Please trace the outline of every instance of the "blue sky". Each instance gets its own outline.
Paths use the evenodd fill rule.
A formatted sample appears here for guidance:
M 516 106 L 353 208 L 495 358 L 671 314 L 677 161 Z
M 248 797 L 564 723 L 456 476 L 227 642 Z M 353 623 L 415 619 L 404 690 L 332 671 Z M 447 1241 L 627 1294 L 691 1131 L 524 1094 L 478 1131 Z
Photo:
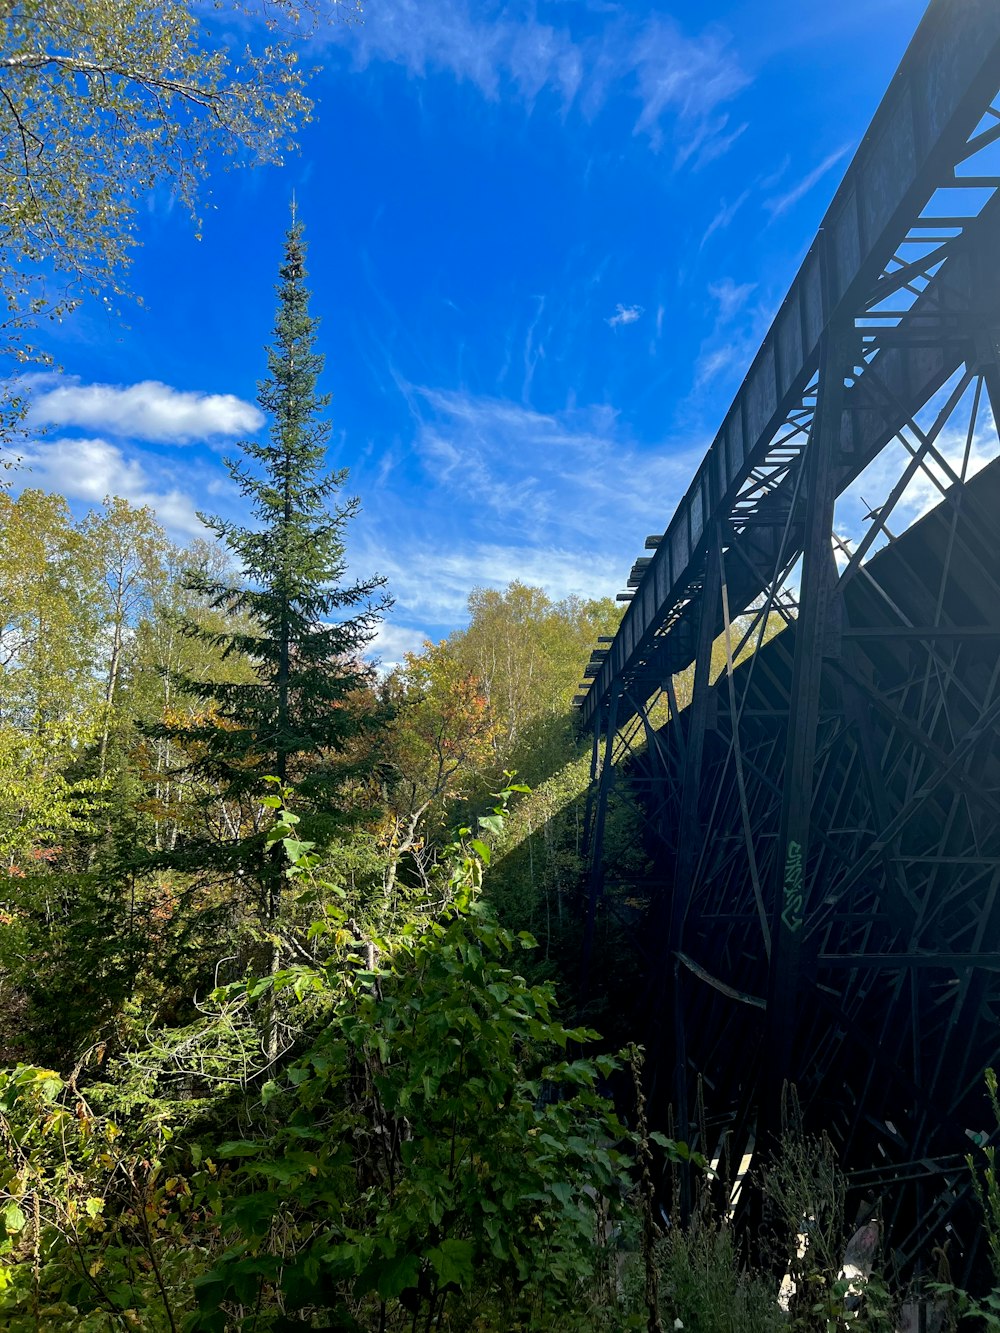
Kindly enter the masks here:
M 293 189 L 310 239 L 310 276 L 335 424 L 330 466 L 347 466 L 364 511 L 351 530 L 349 556 L 358 573 L 384 572 L 397 602 L 378 644 L 386 661 L 463 623 L 468 591 L 521 578 L 552 594 L 614 595 L 648 533 L 662 531 L 733 395 L 924 9 L 922 0 L 845 0 L 822 8 L 788 0 L 634 5 L 578 0 L 501 7 L 484 0 L 369 0 L 363 23 L 340 26 L 314 43 L 316 118 L 287 166 L 212 176 L 201 238 L 166 192 L 149 197 L 132 278 L 144 306 L 123 310 L 124 323 L 95 308 L 80 310 L 49 345 L 63 372 L 36 385 L 35 421 L 45 426 L 19 482 L 63 491 L 82 510 L 109 491 L 152 504 L 178 540 L 197 532 L 196 509 L 236 514 L 239 501 L 220 461 L 235 440 L 260 428 L 253 397 L 273 319 L 273 284 Z

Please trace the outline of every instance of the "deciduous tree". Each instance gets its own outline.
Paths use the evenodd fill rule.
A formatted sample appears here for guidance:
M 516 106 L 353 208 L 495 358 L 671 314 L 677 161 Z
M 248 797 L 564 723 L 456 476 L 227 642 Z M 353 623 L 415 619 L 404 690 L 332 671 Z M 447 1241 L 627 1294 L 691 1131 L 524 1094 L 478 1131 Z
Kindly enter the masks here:
M 401 861 L 416 854 L 428 836 L 443 833 L 450 805 L 469 794 L 483 776 L 494 768 L 493 744 L 496 727 L 481 681 L 456 652 L 454 644 L 447 641 L 426 644 L 420 653 L 406 653 L 404 664 L 388 678 L 382 690 L 396 714 L 386 747 L 384 768 L 388 809 L 386 819 L 388 833 L 386 891 L 391 894 Z
M 41 732 L 48 726 L 86 713 L 96 702 L 95 660 L 98 651 L 99 607 L 96 566 L 63 498 L 28 488 L 15 500 L 0 493 L 0 720 L 24 731 Z
M 28 340 L 39 321 L 61 319 L 87 292 L 109 302 L 125 292 L 138 203 L 159 184 L 193 207 L 198 186 L 216 160 L 276 162 L 293 143 L 297 126 L 310 112 L 293 36 L 340 9 L 332 0 L 219 0 L 212 7 L 190 0 L 18 0 L 0 5 L 0 304 L 3 333 L 0 351 L 22 361 L 38 355 Z M 7 434 L 25 405 L 16 385 L 9 384 L 0 406 Z
M 102 513 L 93 513 L 85 524 L 83 538 L 98 569 L 105 612 L 104 627 L 107 643 L 107 658 L 103 684 L 103 707 L 98 749 L 98 770 L 101 777 L 106 773 L 108 746 L 117 699 L 124 670 L 126 650 L 134 640 L 139 620 L 151 615 L 156 597 L 162 590 L 167 579 L 166 558 L 168 547 L 166 536 L 149 506 L 138 507 L 119 497 L 106 497 Z
M 480 679 L 496 725 L 495 746 L 499 768 L 516 767 L 532 784 L 567 757 L 564 746 L 555 746 L 558 752 L 549 755 L 545 727 L 565 732 L 571 703 L 583 667 L 598 635 L 613 633 L 622 612 L 610 599 L 586 601 L 574 596 L 555 603 L 543 590 L 514 581 L 504 590 L 476 588 L 469 598 L 470 626 L 453 636 L 455 652 Z M 534 772 L 524 770 L 530 754 Z

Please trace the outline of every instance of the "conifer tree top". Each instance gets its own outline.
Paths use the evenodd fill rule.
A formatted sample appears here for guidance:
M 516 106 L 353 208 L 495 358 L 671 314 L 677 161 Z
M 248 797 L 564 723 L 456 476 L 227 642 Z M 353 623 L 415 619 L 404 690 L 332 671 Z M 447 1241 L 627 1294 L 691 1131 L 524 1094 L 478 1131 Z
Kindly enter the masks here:
M 325 414 L 331 398 L 317 389 L 325 358 L 315 347 L 319 320 L 309 312 L 304 227 L 294 214 L 285 236 L 276 292 L 278 299 L 272 341 L 267 350 L 267 375 L 258 385 L 257 401 L 269 420 L 264 438 L 239 442 L 241 457 L 225 461 L 254 518 L 252 523 L 201 515 L 243 573 L 239 581 L 198 575 L 190 585 L 231 617 L 226 628 L 210 637 L 227 654 L 244 654 L 254 662 L 255 678 L 251 683 L 183 682 L 184 686 L 214 705 L 225 725 L 200 729 L 197 739 L 207 752 L 202 766 L 236 789 L 247 790 L 269 774 L 330 794 L 347 752 L 357 749 L 358 735 L 379 721 L 376 709 L 361 714 L 347 702 L 370 684 L 372 674 L 361 658 L 387 605 L 383 578 L 377 576 L 346 582 L 345 531 L 360 507 L 356 497 L 341 498 L 348 470 L 325 470 L 331 424 Z M 205 632 L 194 625 L 188 631 L 198 637 Z

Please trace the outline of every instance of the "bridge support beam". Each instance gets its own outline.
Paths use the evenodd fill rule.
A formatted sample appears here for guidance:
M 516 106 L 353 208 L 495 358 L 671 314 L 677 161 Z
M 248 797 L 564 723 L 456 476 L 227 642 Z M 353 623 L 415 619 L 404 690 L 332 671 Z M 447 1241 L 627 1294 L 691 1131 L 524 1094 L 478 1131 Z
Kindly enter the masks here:
M 757 1142 L 761 1145 L 776 1141 L 780 1129 L 781 1089 L 791 1073 L 802 964 L 804 925 L 814 893 L 809 861 L 817 733 L 819 719 L 824 654 L 832 648 L 838 619 L 832 615 L 837 579 L 833 543 L 837 479 L 842 463 L 844 376 L 851 369 L 858 335 L 851 329 L 830 329 L 821 356 L 817 404 L 805 457 L 803 550 L 785 752 L 783 784 L 771 926 L 772 951 L 765 1037 L 760 1064 L 762 1075 Z
M 604 831 L 609 797 L 615 780 L 615 771 L 613 762 L 619 700 L 617 695 L 611 698 L 604 733 L 604 742 L 593 817 L 593 834 L 589 839 L 590 863 L 587 887 L 586 912 L 579 992 L 581 1009 L 589 1000 L 590 979 L 597 914 L 604 887 Z M 599 746 L 599 730 L 595 728 L 593 759 L 596 763 Z M 592 777 L 591 792 L 594 785 Z
M 1000 173 L 993 158 L 1000 117 L 1000 9 L 995 0 L 934 0 L 715 439 L 642 570 L 622 624 L 579 703 L 584 724 L 605 718 L 604 758 L 623 767 L 623 787 L 650 798 L 645 814 L 661 893 L 624 890 L 623 922 L 636 919 L 636 898 L 653 897 L 635 951 L 648 979 L 635 1018 L 650 1047 L 651 1113 L 690 1139 L 693 1078 L 705 1079 L 709 1156 L 726 1140 L 734 1165 L 750 1145 L 772 1149 L 780 1132 L 783 1084 L 796 1083 L 806 1129 L 828 1131 L 868 1210 L 879 1198 L 897 1271 L 911 1274 L 949 1236 L 953 1266 L 975 1264 L 978 1231 L 959 1178 L 969 1137 L 983 1128 L 983 1068 L 1000 1063 L 1000 973 L 994 935 L 1000 927 L 1000 586 Z M 592 784 L 592 855 L 600 859 L 610 774 Z M 592 871 L 586 923 L 588 967 L 598 904 L 614 890 Z M 727 679 L 711 685 L 712 644 L 726 635 Z M 674 685 L 691 669 L 694 696 L 679 713 Z

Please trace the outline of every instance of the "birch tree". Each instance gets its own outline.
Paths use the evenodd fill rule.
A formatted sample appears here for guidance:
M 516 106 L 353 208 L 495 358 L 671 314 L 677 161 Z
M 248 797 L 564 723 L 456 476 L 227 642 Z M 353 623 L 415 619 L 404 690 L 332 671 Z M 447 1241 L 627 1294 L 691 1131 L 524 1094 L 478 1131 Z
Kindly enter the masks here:
M 16 0 L 0 5 L 0 350 L 11 364 L 43 358 L 32 340 L 39 324 L 64 318 L 88 293 L 111 305 L 128 291 L 129 259 L 137 242 L 136 211 L 156 186 L 168 189 L 194 212 L 199 187 L 214 163 L 277 163 L 294 144 L 298 127 L 311 115 L 297 50 L 310 28 L 345 10 L 336 0 L 77 0 Z M 2 404 L 7 436 L 26 406 L 16 382 L 9 379 Z
M 133 642 L 138 621 L 151 613 L 156 598 L 166 581 L 167 539 L 148 506 L 135 506 L 120 497 L 107 497 L 101 514 L 92 514 L 85 526 L 84 537 L 99 570 L 105 607 L 106 663 L 104 671 L 102 716 L 98 746 L 98 775 L 103 778 L 107 769 L 108 745 L 128 647 Z

